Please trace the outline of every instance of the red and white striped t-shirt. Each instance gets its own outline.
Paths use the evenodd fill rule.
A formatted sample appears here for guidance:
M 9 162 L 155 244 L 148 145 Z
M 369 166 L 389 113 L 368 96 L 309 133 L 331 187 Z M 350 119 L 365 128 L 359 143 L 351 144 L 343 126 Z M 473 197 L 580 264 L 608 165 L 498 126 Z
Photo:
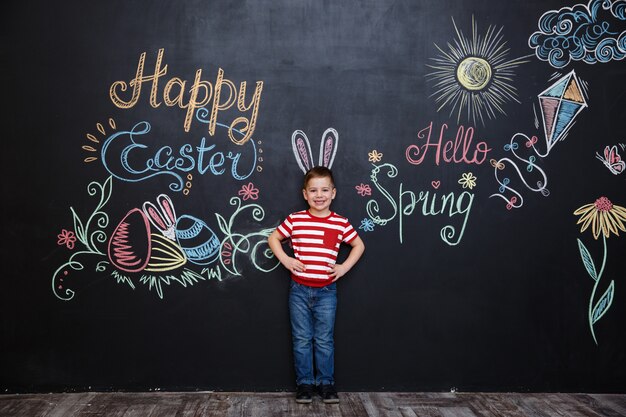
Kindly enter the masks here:
M 301 272 L 292 272 L 291 276 L 293 280 L 303 285 L 315 287 L 322 287 L 331 283 L 333 279 L 328 275 L 331 271 L 331 266 L 335 265 L 341 242 L 350 243 L 358 236 L 348 219 L 333 212 L 328 216 L 323 218 L 313 216 L 306 210 L 290 214 L 287 218 L 277 229 L 280 234 L 286 238 L 291 238 L 295 258 L 306 264 L 306 270 Z

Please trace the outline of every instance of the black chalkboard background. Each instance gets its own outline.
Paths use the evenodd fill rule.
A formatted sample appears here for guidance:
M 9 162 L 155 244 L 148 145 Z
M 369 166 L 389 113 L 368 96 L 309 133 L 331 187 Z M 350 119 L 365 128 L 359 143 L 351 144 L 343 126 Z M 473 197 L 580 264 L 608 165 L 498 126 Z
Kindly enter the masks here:
M 300 192 L 302 173 L 292 152 L 292 132 L 302 130 L 309 138 L 316 163 L 323 132 L 332 127 L 340 141 L 333 165 L 339 194 L 332 208 L 349 218 L 367 245 L 364 257 L 340 283 L 336 331 L 336 378 L 340 390 L 409 390 L 626 392 L 626 232 L 606 238 L 606 264 L 592 301 L 595 306 L 614 281 L 611 305 L 590 329 L 589 306 L 594 284 L 583 262 L 577 239 L 587 248 L 597 272 L 602 268 L 603 240 L 577 225 L 576 209 L 606 196 L 615 206 L 626 206 L 626 173 L 614 174 L 595 156 L 609 146 L 625 157 L 626 63 L 617 59 L 591 64 L 575 61 L 558 68 L 538 58 L 528 42 L 544 12 L 574 5 L 563 1 L 263 1 L 243 2 L 179 1 L 9 2 L 2 19 L 4 97 L 2 169 L 2 260 L 0 386 L 3 392 L 88 390 L 281 390 L 293 388 L 287 301 L 288 273 L 263 255 L 263 239 L 290 212 L 305 208 Z M 163 195 L 170 197 L 178 217 L 207 227 L 219 242 L 219 257 L 205 266 L 188 262 L 166 272 L 123 272 L 106 252 L 116 227 L 129 212 Z M 189 90 L 199 69 L 203 80 L 214 85 L 220 69 L 239 91 L 241 81 L 247 82 L 245 103 L 249 105 L 257 80 L 263 83 L 253 135 L 244 145 L 235 145 L 222 125 L 213 134 L 195 116 L 184 130 L 186 108 L 165 105 L 163 89 L 174 76 L 187 83 L 181 104 L 189 103 Z M 241 152 L 239 179 L 233 176 L 226 157 L 223 174 L 178 171 L 181 181 L 169 174 L 133 181 L 117 178 L 125 134 L 103 151 L 107 138 L 147 121 L 152 130 L 137 140 L 149 148 L 132 150 L 128 163 L 139 167 L 162 146 L 196 148 L 205 137 L 205 166 L 211 158 Z M 587 102 L 565 139 L 554 144 L 548 155 L 538 95 L 572 72 Z M 151 81 L 144 83 L 136 106 L 117 108 L 108 94 L 114 82 L 134 79 L 141 54 L 145 53 L 145 75 L 153 74 L 160 49 L 166 71 L 157 87 L 158 108 L 150 104 Z M 464 88 L 454 72 L 462 58 L 451 52 L 471 48 L 473 23 L 481 56 L 492 65 L 492 82 L 477 93 Z M 487 103 L 489 91 L 503 98 L 491 115 L 473 118 L 438 102 L 436 66 L 461 94 Z M 447 124 L 438 165 L 435 146 L 429 147 L 422 164 L 409 164 L 406 149 L 426 142 L 417 135 L 432 123 L 432 144 Z M 443 144 L 454 140 L 459 127 L 474 134 L 465 159 L 449 150 L 445 162 Z M 401 189 L 428 197 L 408 215 L 393 214 Z M 129 244 L 141 247 L 141 210 L 136 210 L 129 231 Z M 457 214 L 423 215 L 432 207 L 440 211 L 442 195 L 452 195 Z M 532 172 L 505 147 L 518 132 L 518 155 L 536 157 Z M 235 107 L 219 112 L 216 122 L 228 126 L 238 117 L 252 115 Z M 230 240 L 220 226 L 231 220 L 237 205 L 257 204 L 262 214 L 245 208 L 235 219 Z M 515 172 L 515 164 L 533 189 L 545 171 L 549 196 L 529 189 Z M 87 249 L 77 237 L 83 227 L 95 253 L 76 254 Z M 102 213 L 87 224 L 103 193 L 109 192 Z M 613 18 L 611 29 L 624 37 L 625 21 Z M 514 98 L 495 88 L 497 79 L 511 88 Z M 490 150 L 472 161 L 478 143 Z M 477 186 L 459 183 L 471 171 Z M 378 165 L 377 184 L 390 195 L 386 197 L 371 178 Z M 443 238 L 447 224 L 455 228 L 455 235 Z M 369 187 L 371 195 L 360 196 L 356 187 Z M 498 191 L 505 176 L 511 187 Z M 541 158 L 531 149 L 533 135 Z M 132 94 L 117 90 L 125 101 Z

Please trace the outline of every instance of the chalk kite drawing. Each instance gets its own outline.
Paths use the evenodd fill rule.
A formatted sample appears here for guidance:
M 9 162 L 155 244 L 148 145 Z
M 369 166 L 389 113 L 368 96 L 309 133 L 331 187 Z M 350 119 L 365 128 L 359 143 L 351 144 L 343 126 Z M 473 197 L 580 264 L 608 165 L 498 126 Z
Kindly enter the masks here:
M 297 163 L 301 170 L 305 173 L 316 165 L 314 161 L 309 140 L 305 133 L 300 130 L 295 130 L 292 135 L 292 147 Z M 323 166 L 328 168 L 332 167 L 338 147 L 338 134 L 336 130 L 332 128 L 328 128 L 323 134 L 320 144 L 319 159 L 317 166 Z
M 539 31 L 533 33 L 530 37 L 528 43 L 540 60 L 546 61 L 555 68 L 562 68 L 566 66 L 572 61 L 581 61 L 588 64 L 605 63 L 614 60 L 622 60 L 626 55 L 626 32 L 623 28 L 626 21 L 626 3 L 622 0 L 591 0 L 587 5 L 577 4 L 572 7 L 564 7 L 559 10 L 550 10 L 541 16 L 538 23 Z
M 545 155 L 540 156 L 546 156 L 554 145 L 559 141 L 564 140 L 570 128 L 573 126 L 575 119 L 582 110 L 588 106 L 580 86 L 580 83 L 574 71 L 572 71 L 561 78 L 538 95 L 542 118 L 547 148 Z
M 623 173 L 626 167 L 626 163 L 622 159 L 619 153 L 617 145 L 611 146 L 605 146 L 605 148 L 602 155 L 596 152 L 596 158 L 602 162 L 609 170 L 612 174 L 617 175 Z
M 528 136 L 519 132 L 513 135 L 509 143 L 504 145 L 504 151 L 512 153 L 513 159 L 506 157 L 491 161 L 494 171 L 494 175 L 499 185 L 499 193 L 495 193 L 490 196 L 504 199 L 507 209 L 518 208 L 522 207 L 524 202 L 523 196 L 511 186 L 511 179 L 502 173 L 506 165 L 514 169 L 524 185 L 531 191 L 538 192 L 547 197 L 550 193 L 547 188 L 548 180 L 546 173 L 539 167 L 537 157 L 546 158 L 557 143 L 565 140 L 581 111 L 588 107 L 585 90 L 581 81 L 573 70 L 557 80 L 537 96 L 541 112 L 546 148 L 544 154 L 536 147 L 539 141 L 536 136 Z M 531 150 L 536 154 L 523 157 L 517 150 Z M 526 179 L 529 175 L 536 176 L 535 180 Z M 504 195 L 508 191 L 514 195 L 510 197 Z M 523 162 L 525 166 L 520 169 L 519 162 Z
M 611 281 L 600 298 L 596 300 L 596 294 L 600 287 L 601 279 L 605 269 L 607 257 L 607 239 L 613 234 L 619 237 L 619 230 L 626 233 L 626 208 L 613 204 L 608 198 L 603 196 L 597 199 L 594 203 L 586 204 L 575 210 L 573 214 L 580 217 L 576 224 L 582 224 L 581 233 L 591 226 L 593 236 L 596 241 L 601 234 L 603 241 L 603 257 L 599 272 L 589 251 L 580 239 L 576 239 L 584 267 L 594 282 L 588 308 L 588 320 L 590 329 L 594 342 L 598 344 L 594 326 L 608 311 L 613 302 L 615 290 L 615 281 Z
M 521 64 L 528 62 L 527 57 L 508 59 L 510 49 L 505 47 L 506 43 L 503 39 L 502 30 L 489 26 L 485 35 L 479 35 L 476 23 L 472 16 L 472 33 L 471 38 L 466 37 L 457 27 L 453 18 L 452 22 L 458 38 L 448 45 L 448 51 L 444 50 L 435 44 L 440 53 L 437 57 L 433 58 L 434 64 L 428 66 L 435 70 L 425 76 L 434 82 L 435 91 L 431 95 L 439 106 L 438 111 L 446 107 L 450 109 L 450 116 L 457 113 L 457 124 L 463 114 L 475 124 L 479 119 L 484 126 L 485 118 L 494 119 L 497 113 L 505 115 L 504 104 L 511 101 L 520 103 L 517 97 L 516 89 L 512 83 L 515 74 L 513 70 Z

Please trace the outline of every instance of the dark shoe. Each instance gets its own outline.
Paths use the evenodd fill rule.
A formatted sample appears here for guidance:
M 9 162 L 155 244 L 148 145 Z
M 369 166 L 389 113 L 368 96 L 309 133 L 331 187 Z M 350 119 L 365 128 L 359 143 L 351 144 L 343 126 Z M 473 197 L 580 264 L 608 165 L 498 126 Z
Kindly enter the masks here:
M 319 393 L 322 398 L 323 402 L 327 404 L 335 404 L 339 403 L 339 398 L 336 390 L 334 385 L 330 384 L 323 384 L 319 386 Z
M 312 402 L 313 385 L 305 384 L 300 384 L 302 385 L 298 385 L 296 392 L 296 403 L 307 404 Z

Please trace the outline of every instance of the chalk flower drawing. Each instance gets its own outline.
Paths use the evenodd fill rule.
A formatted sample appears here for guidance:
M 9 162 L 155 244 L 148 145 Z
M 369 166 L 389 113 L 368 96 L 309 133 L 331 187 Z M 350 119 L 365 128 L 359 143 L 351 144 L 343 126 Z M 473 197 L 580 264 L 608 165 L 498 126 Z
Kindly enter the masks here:
M 372 151 L 368 153 L 370 163 L 371 162 L 380 162 L 383 156 L 383 153 L 381 153 L 376 150 L 372 150 Z
M 596 291 L 597 291 L 605 268 L 607 256 L 607 248 L 606 239 L 613 235 L 619 236 L 618 229 L 626 233 L 626 208 L 615 205 L 605 196 L 599 198 L 593 203 L 587 204 L 574 211 L 574 215 L 580 216 L 577 224 L 581 224 L 581 234 L 591 225 L 593 235 L 596 240 L 602 233 L 603 247 L 603 258 L 599 272 L 589 251 L 579 238 L 577 239 L 579 250 L 585 269 L 594 281 L 593 289 L 589 300 L 588 315 L 589 326 L 595 343 L 598 344 L 593 325 L 606 314 L 612 304 L 614 295 L 614 281 L 612 280 L 602 296 L 594 303 Z
M 461 178 L 457 182 L 462 185 L 464 189 L 465 188 L 474 189 L 472 188 L 476 186 L 476 182 L 477 178 L 470 172 L 466 173 L 463 173 Z
M 367 218 L 366 218 L 361 221 L 361 226 L 360 224 L 359 229 L 363 230 L 366 232 L 370 232 L 374 230 L 374 226 L 376 225 L 374 223 L 371 219 Z
M 239 196 L 242 196 L 242 199 L 245 201 L 249 199 L 253 200 L 257 200 L 259 196 L 259 189 L 255 188 L 254 184 L 250 182 L 246 185 L 243 185 L 241 189 L 238 193 Z
M 619 236 L 618 229 L 626 233 L 626 228 L 623 223 L 626 222 L 626 208 L 615 205 L 606 197 L 600 197 L 593 203 L 584 205 L 575 211 L 574 215 L 581 216 L 576 224 L 582 224 L 581 229 L 581 233 L 585 231 L 592 224 L 593 237 L 597 240 L 601 231 L 605 238 L 610 237 L 611 232 Z
M 356 189 L 358 194 L 362 196 L 371 196 L 372 191 L 370 185 L 361 183 L 360 185 L 355 186 L 355 190 Z
M 65 245 L 70 250 L 74 248 L 74 244 L 77 240 L 75 235 L 73 231 L 69 231 L 65 229 L 62 229 L 61 233 L 58 235 L 58 239 L 57 244 L 61 246 Z

